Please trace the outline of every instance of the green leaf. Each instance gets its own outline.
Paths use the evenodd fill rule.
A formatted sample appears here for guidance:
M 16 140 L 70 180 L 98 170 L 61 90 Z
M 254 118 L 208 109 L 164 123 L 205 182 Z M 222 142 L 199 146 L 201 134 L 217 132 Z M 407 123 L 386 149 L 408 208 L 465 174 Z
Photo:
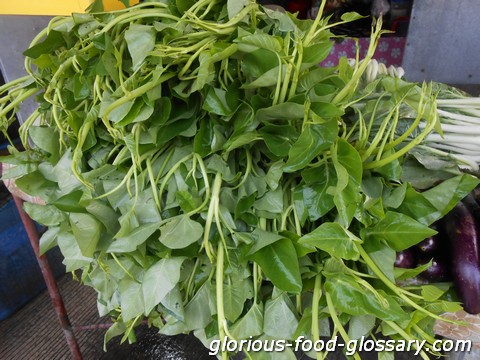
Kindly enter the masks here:
M 55 246 L 57 245 L 57 235 L 60 229 L 59 227 L 49 227 L 41 236 L 39 242 L 39 249 L 40 255 L 44 255 L 47 251 L 51 249 Z
M 122 236 L 114 240 L 110 245 L 107 250 L 107 252 L 112 253 L 126 253 L 135 251 L 139 245 L 143 244 L 145 241 L 159 229 L 159 223 L 151 223 L 147 224 L 141 225 L 134 229 L 130 234 Z
M 39 57 L 44 54 L 50 54 L 55 52 L 55 50 L 65 46 L 66 42 L 62 32 L 57 31 L 52 29 L 48 33 L 47 37 L 41 42 L 31 47 L 22 53 L 23 55 L 34 59 L 40 58 Z
M 405 280 L 413 278 L 429 268 L 432 264 L 432 260 L 431 260 L 425 264 L 416 267 L 411 269 L 405 268 L 394 268 L 394 272 L 395 278 L 398 282 L 399 281 Z
M 305 115 L 305 109 L 303 104 L 301 104 L 290 102 L 286 102 L 268 107 L 263 107 L 259 109 L 256 113 L 256 119 L 261 122 L 265 122 L 273 120 L 287 120 L 302 119 Z
M 429 285 L 425 285 L 421 287 L 421 294 L 425 300 L 429 302 L 437 300 L 448 290 L 448 286 L 446 289 L 442 289 L 439 287 L 431 284 Z
M 185 212 L 189 212 L 197 208 L 201 205 L 202 201 L 202 199 L 198 196 L 194 196 L 188 191 L 177 191 L 176 194 L 176 199 L 181 209 Z
M 176 3 L 177 8 L 182 14 L 188 10 L 189 8 L 195 4 L 195 0 L 175 0 L 175 5 Z
M 15 183 L 19 189 L 30 195 L 35 196 L 39 196 L 39 194 L 44 194 L 47 189 L 45 188 L 54 188 L 55 184 L 48 182 L 38 170 L 37 172 L 38 164 L 32 164 L 28 163 L 26 164 L 19 164 L 7 169 L 6 168 L 2 170 L 2 179 L 15 179 Z M 37 192 L 36 195 L 33 191 Z
M 422 223 L 423 224 L 428 225 L 432 219 L 438 218 L 440 214 L 436 208 L 426 199 L 422 193 L 417 191 L 407 182 L 406 188 L 404 194 L 403 202 L 397 207 L 397 211 L 409 216 Z
M 144 312 L 147 316 L 164 298 L 175 286 L 178 282 L 180 278 L 180 270 L 185 258 L 181 257 L 177 257 L 173 258 L 169 258 L 161 259 L 149 268 L 146 272 L 143 279 L 142 290 L 144 300 L 145 312 Z
M 33 126 L 29 128 L 29 134 L 33 142 L 38 148 L 43 150 L 47 152 L 55 157 L 59 154 L 60 145 L 58 136 L 55 132 L 55 128 L 50 127 Z
M 330 53 L 333 46 L 333 42 L 328 40 L 327 41 L 315 44 L 304 48 L 303 51 L 303 56 L 302 61 L 303 65 L 309 65 L 307 66 L 317 65 L 321 63 Z
M 142 64 L 145 59 L 148 55 L 150 51 L 152 51 L 155 45 L 155 30 L 153 26 L 149 26 L 140 24 L 132 23 L 129 27 L 125 32 L 125 40 L 127 44 L 128 50 L 132 59 L 132 64 L 133 70 L 137 70 Z
M 362 338 L 362 336 L 368 336 L 373 329 L 375 325 L 376 321 L 376 317 L 367 313 L 366 315 L 360 315 L 352 316 L 350 319 L 348 331 L 349 338 L 353 340 Z
M 59 210 L 53 205 L 40 205 L 32 203 L 26 202 L 23 204 L 25 210 L 31 219 L 43 225 L 48 226 L 54 226 L 58 225 L 67 219 L 67 215 L 63 212 Z
M 285 344 L 284 348 L 280 351 L 267 351 L 263 348 L 259 351 L 254 353 L 254 359 L 257 360 L 297 360 L 298 358 L 294 352 L 289 346 Z M 276 344 L 271 342 L 274 340 L 281 340 L 286 341 L 282 338 L 275 338 L 264 334 L 253 341 L 257 340 L 263 344 L 268 344 L 268 350 L 272 344 L 273 347 Z
M 389 181 L 396 183 L 401 181 L 402 173 L 402 167 L 398 158 L 397 160 L 391 161 L 385 165 L 374 170 L 378 173 L 378 174 L 384 175 L 382 176 Z M 393 150 L 388 150 L 390 151 L 385 151 L 385 156 L 387 156 L 391 151 L 393 154 Z
M 365 18 L 367 16 L 360 15 L 359 13 L 355 12 L 346 12 L 341 15 L 341 20 L 346 22 L 350 22 Z
M 322 119 L 327 120 L 338 117 L 342 115 L 343 115 L 344 111 L 332 103 L 319 101 L 316 101 L 311 103 L 310 108 L 313 113 L 318 116 Z
M 273 338 L 287 340 L 292 339 L 294 333 L 298 325 L 298 321 L 293 305 L 288 297 L 284 292 L 275 298 L 268 300 L 265 304 L 264 320 L 268 320 L 264 322 L 264 333 Z
M 211 83 L 215 75 L 213 64 L 213 59 L 211 54 L 206 52 L 201 52 L 199 56 L 199 66 L 197 69 L 197 75 L 194 80 L 194 81 L 189 90 L 188 90 L 190 94 L 204 88 L 207 83 Z
M 70 212 L 87 212 L 84 206 L 80 205 L 80 202 L 83 195 L 83 191 L 75 191 L 71 193 L 66 195 L 65 195 L 54 201 L 51 203 L 61 211 Z
M 251 35 L 243 36 L 237 40 L 239 44 L 239 49 L 244 49 L 244 44 L 271 51 L 271 52 L 276 53 L 280 53 L 283 47 L 281 41 L 276 37 L 266 33 L 259 32 Z
M 259 129 L 259 132 L 263 139 L 268 149 L 275 155 L 281 157 L 286 157 L 288 153 L 293 142 L 297 140 L 298 136 L 296 131 L 294 127 L 289 125 L 266 125 Z
M 232 273 L 225 277 L 225 283 L 223 287 L 223 295 L 225 316 L 228 321 L 234 322 L 239 318 L 243 311 L 246 300 L 253 297 L 253 286 L 249 278 L 244 278 L 242 272 L 243 269 L 239 268 L 234 268 Z
M 298 260 L 294 245 L 292 244 L 291 240 L 284 238 L 274 243 L 264 247 L 250 256 L 255 262 L 259 264 L 262 270 L 272 283 L 281 290 L 294 293 L 299 293 L 302 289 L 302 283 Z
M 333 257 L 329 257 L 324 261 L 323 266 L 323 274 L 327 277 L 332 276 L 338 273 L 344 273 L 348 272 L 344 263 L 341 259 Z
M 296 330 L 293 336 L 295 340 L 302 335 L 308 338 L 311 336 L 312 320 L 312 311 L 311 306 L 303 309 L 302 317 L 299 322 Z M 318 322 L 319 328 L 319 336 L 331 337 L 331 332 L 329 320 L 326 316 L 319 316 Z
M 395 353 L 390 351 L 382 351 L 378 353 L 378 360 L 395 360 Z
M 119 230 L 118 215 L 112 208 L 105 203 L 99 200 L 94 200 L 89 202 L 86 206 L 86 210 L 91 214 L 97 218 L 105 227 L 109 233 L 113 235 Z
M 127 326 L 122 322 L 114 322 L 108 329 L 105 333 L 104 338 L 104 350 L 106 353 L 107 349 L 107 343 L 112 339 L 123 334 L 127 331 Z M 102 4 L 104 3 L 100 0 L 95 0 L 95 1 L 92 5 L 98 2 Z M 102 9 L 103 11 L 103 6 Z
M 181 119 L 161 127 L 158 131 L 156 135 L 156 145 L 160 147 L 176 137 L 181 135 L 185 131 L 189 129 L 196 120 L 195 118 L 184 118 L 186 119 Z
M 49 163 L 44 162 L 39 165 L 39 169 L 42 174 L 47 180 L 55 182 L 58 184 L 57 196 L 62 196 L 80 188 L 81 184 L 77 177 L 73 174 L 72 170 L 72 153 L 71 149 L 67 149 L 64 153 L 60 159 L 54 167 Z
M 128 104 L 128 112 L 127 109 L 122 110 L 127 114 L 120 120 L 115 122 L 112 118 L 113 110 L 110 116 L 110 120 L 117 123 L 118 126 L 124 126 L 128 125 L 132 123 L 141 122 L 148 120 L 154 112 L 154 108 L 151 103 L 148 103 L 143 100 L 143 98 L 139 98 L 131 104 L 133 105 Z
M 92 259 L 85 256 L 82 253 L 75 237 L 71 232 L 64 231 L 60 231 L 57 236 L 57 242 L 62 254 L 64 258 L 63 263 L 65 264 L 67 272 L 71 272 L 80 269 L 85 266 L 87 266 L 91 263 Z
M 251 335 L 254 337 L 262 334 L 263 332 L 264 317 L 263 316 L 263 303 L 254 303 L 245 315 L 234 323 L 230 328 L 230 332 L 234 338 L 240 340 L 245 339 L 249 339 Z
M 370 238 L 369 241 L 365 242 L 363 246 L 372 260 L 377 265 L 384 275 L 385 275 L 393 282 L 395 282 L 395 276 L 394 265 L 396 258 L 396 251 L 389 246 L 384 242 L 377 239 Z
M 154 198 L 152 189 L 149 188 L 139 193 L 137 199 L 131 199 L 134 212 L 138 219 L 140 224 L 146 224 L 161 221 L 161 217 L 157 208 Z
M 193 330 L 205 328 L 212 320 L 212 315 L 215 314 L 216 299 L 215 288 L 209 281 L 206 281 L 197 292 L 189 303 L 185 307 L 185 319 L 190 330 Z
M 256 193 L 252 193 L 251 195 L 247 196 L 242 196 L 242 197 L 238 199 L 235 209 L 234 214 L 235 219 L 236 219 L 240 218 L 243 214 L 248 213 L 251 211 L 252 206 L 255 201 L 256 195 Z M 250 236 L 249 233 L 248 236 Z
M 361 157 L 355 148 L 346 141 L 342 139 L 339 140 L 334 149 L 333 163 L 337 174 L 337 183 L 334 192 L 334 202 L 338 212 L 340 225 L 348 227 L 354 216 L 359 205 L 360 199 L 362 172 L 363 171 Z
M 429 218 L 430 224 L 442 217 L 452 210 L 458 202 L 471 192 L 480 182 L 478 178 L 472 175 L 467 174 L 463 174 L 444 181 L 433 188 L 425 191 L 421 194 L 439 211 L 439 217 L 437 218 L 432 216 Z
M 232 173 L 232 164 L 227 163 L 220 155 L 216 154 L 212 154 L 206 162 L 207 170 L 212 173 L 222 173 L 222 179 L 228 182 L 233 181 L 236 177 L 238 180 L 237 174 Z
M 261 75 L 260 76 L 249 83 L 244 84 L 240 87 L 243 89 L 255 89 L 263 87 L 268 87 L 273 86 L 277 84 L 279 79 L 279 68 L 278 66 L 274 68 L 269 70 Z M 282 70 L 284 69 L 283 67 Z
M 304 91 L 309 91 L 310 89 L 318 87 L 323 88 L 327 85 L 328 93 L 332 94 L 338 90 L 338 85 L 335 85 L 325 84 L 325 80 L 331 78 L 333 73 L 338 70 L 334 67 L 321 67 L 319 66 L 308 71 L 300 77 L 299 84 L 300 88 Z
M 97 245 L 100 239 L 102 232 L 103 226 L 93 216 L 89 214 L 79 213 L 70 213 L 69 220 L 70 218 L 70 225 L 73 233 L 84 256 L 88 257 L 92 257 L 97 249 Z
M 302 176 L 307 184 L 295 190 L 296 191 L 302 191 L 303 204 L 307 212 L 309 220 L 313 221 L 317 220 L 325 215 L 335 206 L 334 201 L 334 196 L 328 192 L 337 184 L 337 175 L 333 166 L 329 163 L 303 171 Z
M 162 125 L 166 123 L 170 118 L 170 116 L 172 112 L 172 102 L 170 98 L 166 97 L 160 97 L 155 103 L 155 109 L 154 114 L 153 114 L 151 119 L 152 121 L 152 125 Z M 186 117 L 190 117 L 188 114 Z
M 180 291 L 178 285 L 177 285 L 167 294 L 161 302 L 162 307 L 166 310 L 167 313 L 173 316 L 180 321 L 184 321 L 185 317 L 185 313 L 182 296 Z
M 378 296 L 381 297 L 382 301 L 369 289 L 361 286 L 356 279 L 346 274 L 337 273 L 333 276 L 327 279 L 324 285 L 325 290 L 331 295 L 335 308 L 342 312 L 352 315 L 374 315 L 379 318 L 384 320 L 401 321 L 408 319 L 409 317 L 394 298 L 388 295 L 378 293 Z
M 334 256 L 348 260 L 358 260 L 359 254 L 355 242 L 360 242 L 362 241 L 349 231 L 343 228 L 340 224 L 336 223 L 326 222 L 321 225 L 311 232 L 303 236 L 299 240 L 300 244 L 312 245 L 328 253 L 332 256 Z
M 254 245 L 250 249 L 247 255 L 251 255 L 263 248 L 276 242 L 284 238 L 284 237 L 276 233 L 263 230 L 257 227 L 253 232 L 249 233 L 242 233 L 250 239 L 250 242 Z
M 246 132 L 233 137 L 231 137 L 224 145 L 223 147 L 227 153 L 237 148 L 244 147 L 246 147 L 246 145 L 252 145 L 256 142 L 262 139 L 260 135 L 258 133 L 254 132 Z
M 203 104 L 203 109 L 211 113 L 223 116 L 227 116 L 232 114 L 232 108 L 231 110 L 228 103 L 226 97 L 227 93 L 225 90 L 217 88 L 210 88 Z
M 366 196 L 373 199 L 377 199 L 381 197 L 382 195 L 384 183 L 382 179 L 383 178 L 381 178 L 377 176 L 367 176 L 362 179 L 362 189 Z
M 271 51 L 263 49 L 258 49 L 245 54 L 242 65 L 242 71 L 247 79 L 254 79 L 259 77 L 263 74 L 267 72 L 277 66 L 278 66 L 278 55 Z
M 231 19 L 236 15 L 246 6 L 250 3 L 249 0 L 228 0 L 227 3 L 228 18 Z
M 212 322 L 212 317 L 215 301 L 215 289 L 209 281 L 206 281 L 195 294 L 188 304 L 184 307 L 184 321 L 180 321 L 175 318 L 167 317 L 167 323 L 160 329 L 160 333 L 167 335 L 175 335 L 205 328 Z
M 396 212 L 388 211 L 383 219 L 380 220 L 375 226 L 366 229 L 366 235 L 386 241 L 392 249 L 399 251 L 404 250 L 418 243 L 424 239 L 437 233 L 436 231 L 404 214 Z
M 159 241 L 169 248 L 174 249 L 183 249 L 201 238 L 203 234 L 203 226 L 199 223 L 191 219 L 186 215 L 180 215 L 173 218 L 168 222 L 160 227 L 161 234 Z
M 120 303 L 122 311 L 122 320 L 126 322 L 135 318 L 143 313 L 144 309 L 143 298 L 141 288 L 141 284 L 129 278 L 124 278 L 119 284 L 118 289 L 120 297 Z
M 280 234 L 286 238 L 290 239 L 294 245 L 298 258 L 300 259 L 306 255 L 317 251 L 315 247 L 307 244 L 301 243 L 298 241 L 302 238 L 301 237 L 295 233 L 288 231 L 281 231 Z
M 392 189 L 384 188 L 384 191 L 382 195 L 384 207 L 387 208 L 397 209 L 403 202 L 404 201 L 407 188 L 407 183 L 404 183 Z
M 279 30 L 283 32 L 293 32 L 297 30 L 297 27 L 295 23 L 289 14 L 281 11 L 265 8 L 263 9 L 269 18 L 272 19 L 276 20 L 277 25 Z
M 410 183 L 415 189 L 424 190 L 430 188 L 452 176 L 451 172 L 455 173 L 458 169 L 457 165 L 449 161 L 449 166 L 444 171 L 440 170 L 433 170 L 426 167 L 426 164 L 438 162 L 447 162 L 436 155 L 435 156 L 429 155 L 425 158 L 421 159 L 421 163 L 417 161 L 419 157 L 418 154 L 420 151 L 416 148 L 411 150 L 412 157 L 407 157 L 402 164 L 401 171 L 401 180 Z
M 91 94 L 91 88 L 93 84 L 90 80 L 90 78 L 87 78 L 83 76 L 79 73 L 78 73 L 74 75 L 73 79 L 74 83 L 73 88 L 74 99 L 77 101 L 80 101 L 88 98 Z M 95 23 L 92 24 L 96 25 Z
M 306 199 L 304 198 L 303 189 L 301 188 L 296 188 L 293 195 L 294 197 L 294 204 L 297 215 L 301 223 L 302 224 L 306 223 L 305 222 L 308 218 L 308 213 L 305 204 Z M 333 204 L 333 199 L 332 202 Z
M 282 179 L 284 162 L 280 160 L 270 165 L 269 169 L 265 177 L 266 182 L 269 187 L 274 191 L 279 187 L 281 178 Z
M 283 200 L 283 194 L 284 196 L 283 189 L 279 186 L 276 190 L 272 191 L 272 190 L 268 191 L 259 199 L 254 202 L 253 207 L 260 211 L 266 211 L 279 214 L 283 212 L 284 207 Z
M 214 135 L 213 122 L 203 117 L 200 121 L 200 127 L 197 133 L 194 138 L 194 151 L 198 154 L 203 157 L 207 156 L 212 150 L 212 143 L 214 139 Z
M 289 152 L 289 156 L 284 168 L 284 172 L 293 172 L 304 168 L 316 157 L 323 151 L 330 148 L 337 136 L 337 125 L 336 121 L 329 121 L 322 124 L 310 124 L 306 126 L 304 130 L 300 135 L 298 139 L 292 146 Z

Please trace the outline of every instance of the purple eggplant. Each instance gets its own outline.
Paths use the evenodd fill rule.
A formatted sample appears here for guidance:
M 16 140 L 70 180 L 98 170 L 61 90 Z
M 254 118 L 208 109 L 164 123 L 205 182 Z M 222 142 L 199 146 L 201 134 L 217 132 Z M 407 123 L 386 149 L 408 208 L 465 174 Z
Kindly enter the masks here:
M 405 249 L 407 250 L 400 251 L 396 253 L 396 259 L 394 265 L 395 267 L 404 268 L 414 268 L 415 266 L 415 257 L 413 252 L 412 249 Z
M 478 222 L 480 218 L 480 205 L 477 201 L 473 192 L 472 192 L 466 196 L 462 201 L 467 207 L 472 214 L 475 220 Z
M 438 236 L 434 235 L 434 236 L 429 237 L 419 243 L 415 246 L 419 253 L 422 254 L 428 255 L 432 255 L 438 252 L 441 248 L 440 240 L 439 240 Z
M 448 262 L 441 258 L 436 258 L 430 259 L 426 258 L 422 258 L 418 260 L 418 265 L 423 265 L 427 263 L 432 260 L 431 266 L 419 275 L 430 282 L 440 282 L 447 281 L 451 280 L 450 268 Z
M 479 232 L 476 220 L 472 213 L 464 202 L 459 202 L 452 211 L 445 216 L 445 229 L 450 243 L 451 253 L 451 268 L 453 281 L 458 295 L 463 304 L 465 311 L 472 314 L 476 314 L 480 313 L 480 260 L 479 237 Z
M 480 205 L 480 186 L 477 186 L 471 193 L 472 196 L 477 203 L 478 204 Z
M 434 235 L 427 238 L 416 245 L 415 244 L 415 249 L 417 253 L 420 258 L 430 258 L 438 254 L 447 253 L 446 246 L 446 242 L 444 238 L 442 229 L 438 223 L 433 223 L 430 227 L 438 233 Z

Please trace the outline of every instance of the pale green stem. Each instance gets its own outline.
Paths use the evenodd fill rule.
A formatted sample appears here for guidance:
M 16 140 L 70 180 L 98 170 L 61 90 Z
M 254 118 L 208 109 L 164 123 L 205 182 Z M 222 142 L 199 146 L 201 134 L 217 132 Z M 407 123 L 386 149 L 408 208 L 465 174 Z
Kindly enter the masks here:
M 315 282 L 314 287 L 312 303 L 312 325 L 311 323 L 312 340 L 315 344 L 320 338 L 319 321 L 319 313 L 320 299 L 322 295 L 321 280 L 321 274 L 317 274 L 315 278 Z M 322 360 L 323 356 L 319 351 L 317 354 L 317 360 Z
M 325 295 L 325 297 L 327 302 L 327 306 L 329 310 L 329 313 L 335 326 L 346 344 L 350 343 L 350 339 L 345 329 L 341 323 L 338 317 L 330 295 L 327 291 Z M 357 360 L 361 360 L 360 356 L 356 353 L 352 356 Z
M 220 342 L 225 338 L 225 328 L 224 326 L 226 322 L 224 306 L 223 289 L 223 283 L 224 279 L 223 275 L 224 271 L 224 252 L 223 243 L 220 241 L 218 244 L 217 252 L 216 271 L 216 292 L 217 314 L 218 331 Z M 228 360 L 228 354 L 222 351 L 222 360 Z

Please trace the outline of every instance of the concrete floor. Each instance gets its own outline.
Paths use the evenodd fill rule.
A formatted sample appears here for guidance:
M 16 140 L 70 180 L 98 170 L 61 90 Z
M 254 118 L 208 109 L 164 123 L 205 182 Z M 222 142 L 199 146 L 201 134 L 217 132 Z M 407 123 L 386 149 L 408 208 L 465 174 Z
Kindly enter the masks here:
M 72 358 L 46 290 L 8 318 L 0 322 L 0 359 L 7 360 L 66 360 Z M 139 360 L 144 359 L 167 360 L 187 360 L 194 359 L 205 360 L 213 358 L 198 340 L 192 336 L 183 335 L 174 337 L 161 336 L 154 330 L 142 325 L 137 331 L 137 343 L 131 345 L 127 344 L 119 345 L 119 339 L 114 339 L 108 344 L 107 352 L 103 352 L 103 337 L 106 329 L 76 331 L 76 335 L 84 360 Z M 74 281 L 69 273 L 61 277 L 58 282 L 71 321 L 73 326 L 104 324 L 109 323 L 108 319 L 99 318 L 96 307 L 96 296 L 93 290 Z

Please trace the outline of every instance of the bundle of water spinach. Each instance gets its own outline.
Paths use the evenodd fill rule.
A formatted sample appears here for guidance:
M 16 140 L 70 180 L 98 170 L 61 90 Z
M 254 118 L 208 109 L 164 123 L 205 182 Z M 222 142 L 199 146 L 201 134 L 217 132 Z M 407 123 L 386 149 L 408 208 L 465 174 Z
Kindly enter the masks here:
M 385 75 L 366 83 L 363 74 L 382 32 L 380 19 L 375 23 L 366 59 L 351 66 L 346 58 L 333 68 L 318 67 L 333 47 L 329 19 L 299 20 L 293 15 L 269 10 L 250 0 L 148 1 L 117 12 L 92 12 L 56 18 L 34 40 L 25 52 L 27 76 L 1 87 L 0 112 L 3 131 L 15 120 L 12 114 L 25 99 L 35 97 L 39 108 L 21 125 L 22 151 L 10 147 L 11 155 L 1 160 L 15 165 L 3 178 L 14 177 L 21 190 L 44 200 L 45 206 L 26 202 L 25 209 L 34 220 L 49 227 L 41 239 L 42 252 L 59 245 L 68 271 L 81 271 L 80 281 L 97 290 L 100 315 L 109 315 L 114 321 L 104 340 L 123 335 L 122 341 L 135 341 L 135 329 L 145 318 L 163 334 L 193 333 L 208 347 L 212 340 L 281 340 L 338 338 L 345 342 L 366 336 L 425 341 L 419 353 L 425 360 L 434 340 L 433 323 L 445 312 L 461 309 L 448 283 L 402 287 L 397 284 L 422 272 L 428 264 L 415 269 L 394 269 L 395 254 L 436 233 L 428 226 L 443 216 L 480 182 L 475 176 L 462 173 L 452 158 L 437 156 L 435 169 L 425 168 L 422 153 L 414 150 L 434 128 L 441 131 L 433 85 L 417 85 Z M 288 347 L 281 353 L 243 351 L 252 359 L 295 359 L 292 349 Z M 321 360 L 327 353 L 310 351 L 307 355 Z M 342 21 L 353 21 L 360 16 L 346 13 Z M 224 350 L 219 356 L 226 359 L 233 353 Z M 392 355 L 381 351 L 379 359 Z

